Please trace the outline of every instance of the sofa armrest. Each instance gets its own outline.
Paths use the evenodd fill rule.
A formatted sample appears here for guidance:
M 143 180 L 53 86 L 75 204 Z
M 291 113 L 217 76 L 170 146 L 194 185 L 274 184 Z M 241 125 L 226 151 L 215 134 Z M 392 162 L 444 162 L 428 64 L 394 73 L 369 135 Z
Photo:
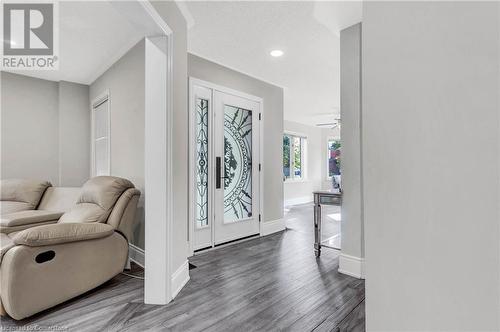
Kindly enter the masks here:
M 7 214 L 0 216 L 0 226 L 7 227 L 21 226 L 22 225 L 33 224 L 55 220 L 56 221 L 62 216 L 63 212 L 52 211 L 38 210 L 26 210 Z
M 13 242 L 17 245 L 24 245 L 34 247 L 39 246 L 43 246 L 88 240 L 102 238 L 112 235 L 114 232 L 114 228 L 110 225 L 99 223 L 60 223 L 33 227 L 20 232 L 13 238 Z

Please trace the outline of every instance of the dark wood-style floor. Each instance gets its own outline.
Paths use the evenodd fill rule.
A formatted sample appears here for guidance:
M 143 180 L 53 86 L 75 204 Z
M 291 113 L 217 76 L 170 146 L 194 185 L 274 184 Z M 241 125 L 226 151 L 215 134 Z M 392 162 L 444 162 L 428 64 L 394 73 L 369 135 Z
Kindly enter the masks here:
M 47 330 L 78 331 L 298 331 L 364 331 L 364 281 L 338 273 L 338 251 L 324 250 L 321 258 L 316 259 L 313 252 L 312 215 L 312 205 L 303 205 L 291 208 L 286 213 L 287 231 L 221 248 L 194 256 L 189 261 L 197 267 L 190 271 L 191 279 L 174 301 L 165 306 L 143 304 L 143 281 L 120 275 L 94 290 L 68 302 L 19 322 L 6 318 L 1 319 L 0 330 L 35 328 L 39 331 Z M 329 219 L 325 224 L 325 234 L 338 232 L 338 224 Z M 141 274 L 136 267 L 133 272 Z

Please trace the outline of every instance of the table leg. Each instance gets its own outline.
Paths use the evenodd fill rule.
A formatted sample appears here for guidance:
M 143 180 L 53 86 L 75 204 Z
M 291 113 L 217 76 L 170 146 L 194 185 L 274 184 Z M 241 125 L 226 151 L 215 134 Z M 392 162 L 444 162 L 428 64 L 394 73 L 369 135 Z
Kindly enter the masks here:
M 314 234 L 315 240 L 314 247 L 315 255 L 316 257 L 320 257 L 321 253 L 321 207 L 315 196 L 314 209 Z

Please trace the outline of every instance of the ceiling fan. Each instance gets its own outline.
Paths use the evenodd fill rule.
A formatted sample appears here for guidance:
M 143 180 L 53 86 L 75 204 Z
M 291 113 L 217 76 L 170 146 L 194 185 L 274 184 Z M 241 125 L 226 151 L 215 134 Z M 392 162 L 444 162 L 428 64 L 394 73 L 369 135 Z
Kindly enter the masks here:
M 325 128 L 334 129 L 338 127 L 340 130 L 341 126 L 341 120 L 342 119 L 339 118 L 335 119 L 335 122 L 325 123 L 321 123 L 315 125 L 318 127 Z

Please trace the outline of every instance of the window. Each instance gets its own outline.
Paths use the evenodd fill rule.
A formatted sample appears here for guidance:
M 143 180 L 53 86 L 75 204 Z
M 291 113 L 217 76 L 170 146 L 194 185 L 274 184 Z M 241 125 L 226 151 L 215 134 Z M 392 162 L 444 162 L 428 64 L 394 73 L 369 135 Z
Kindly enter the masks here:
M 291 134 L 285 134 L 283 137 L 283 175 L 285 180 L 294 179 L 303 179 L 305 176 L 305 160 L 306 140 L 308 140 L 304 137 Z
M 341 175 L 341 143 L 339 139 L 329 139 L 328 141 L 327 148 L 328 174 L 326 175 L 330 178 L 335 175 Z

